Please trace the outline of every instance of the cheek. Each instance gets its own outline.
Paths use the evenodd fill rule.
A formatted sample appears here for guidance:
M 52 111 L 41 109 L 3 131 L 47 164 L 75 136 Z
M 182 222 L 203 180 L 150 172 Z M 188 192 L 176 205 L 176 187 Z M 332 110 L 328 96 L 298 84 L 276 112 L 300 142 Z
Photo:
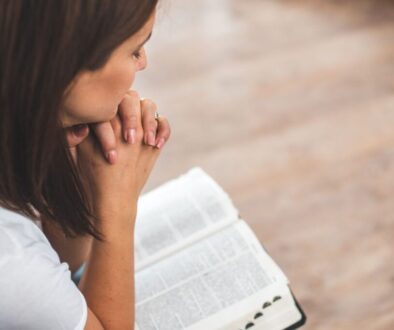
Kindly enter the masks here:
M 135 67 L 130 65 L 129 67 L 124 67 L 118 71 L 118 73 L 113 77 L 112 82 L 110 82 L 111 89 L 113 89 L 113 94 L 112 94 L 115 98 L 116 107 L 120 103 L 123 98 L 128 90 L 131 89 L 135 79 Z
M 109 121 L 116 115 L 119 105 L 127 91 L 131 88 L 135 78 L 135 69 L 133 65 L 129 63 L 122 65 L 114 66 L 104 74 L 98 75 L 95 79 L 91 79 L 88 84 L 77 84 L 70 94 L 65 103 L 64 116 L 65 123 L 68 126 L 81 123 L 89 123 L 105 121 Z
M 96 109 L 102 108 L 101 114 L 104 114 L 106 111 L 105 115 L 108 120 L 114 117 L 118 109 L 118 105 L 120 104 L 126 93 L 132 86 L 135 78 L 135 69 L 133 65 L 126 65 L 120 66 L 112 71 L 109 75 L 102 80 L 102 88 L 96 90 L 96 101 L 100 100 L 100 104 L 96 104 Z M 100 114 L 100 111 L 97 112 Z

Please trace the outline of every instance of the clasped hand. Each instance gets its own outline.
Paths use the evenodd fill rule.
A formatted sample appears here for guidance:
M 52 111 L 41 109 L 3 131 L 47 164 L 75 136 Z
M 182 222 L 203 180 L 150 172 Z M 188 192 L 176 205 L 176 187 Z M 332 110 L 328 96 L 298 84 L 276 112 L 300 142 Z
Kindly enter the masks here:
M 122 229 L 125 221 L 128 225 L 134 222 L 135 205 L 165 142 L 170 138 L 170 127 L 166 118 L 162 117 L 157 121 L 154 116 L 156 109 L 155 103 L 149 100 L 141 100 L 138 94 L 133 91 L 128 91 L 119 105 L 116 115 L 108 122 L 90 124 L 77 128 L 73 127 L 66 130 L 68 145 L 77 169 L 93 210 L 97 218 L 104 219 L 119 219 L 114 221 L 120 221 Z
M 171 133 L 169 122 L 165 117 L 160 116 L 159 120 L 155 119 L 154 115 L 157 109 L 156 105 L 153 101 L 146 99 L 141 99 L 136 91 L 128 91 L 119 106 L 117 114 L 122 124 L 122 135 L 125 142 L 132 144 L 136 142 L 136 129 L 139 123 L 136 121 L 140 119 L 143 129 L 143 142 L 148 145 L 161 149 L 168 140 Z M 91 130 L 93 130 L 95 136 L 101 148 L 104 158 L 111 164 L 115 164 L 117 160 L 117 150 L 116 137 L 110 121 L 106 122 L 76 125 L 66 129 L 66 136 L 69 149 L 75 163 L 77 163 L 77 156 L 76 147 L 88 137 Z

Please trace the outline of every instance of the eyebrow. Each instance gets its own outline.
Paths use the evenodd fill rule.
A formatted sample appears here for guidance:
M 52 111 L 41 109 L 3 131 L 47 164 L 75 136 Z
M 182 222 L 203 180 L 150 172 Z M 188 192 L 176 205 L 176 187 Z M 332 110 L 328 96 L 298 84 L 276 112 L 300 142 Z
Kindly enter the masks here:
M 152 31 L 151 31 L 145 40 L 140 44 L 138 46 L 136 49 L 137 49 L 141 48 L 144 44 L 148 42 L 152 35 Z

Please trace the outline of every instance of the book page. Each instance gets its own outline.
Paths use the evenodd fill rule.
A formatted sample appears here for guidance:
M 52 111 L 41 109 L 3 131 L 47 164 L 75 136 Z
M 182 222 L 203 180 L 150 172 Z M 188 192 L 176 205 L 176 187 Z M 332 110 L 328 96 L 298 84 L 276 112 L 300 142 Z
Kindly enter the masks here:
M 140 269 L 193 242 L 238 220 L 238 214 L 229 197 L 213 179 L 200 168 L 196 167 L 176 179 L 170 181 L 143 195 L 138 202 L 135 236 L 135 250 L 136 270 Z
M 249 297 L 257 293 L 262 294 L 271 287 L 279 284 L 286 285 L 287 279 L 260 245 L 256 246 L 257 240 L 244 221 L 238 221 L 225 229 L 201 240 L 186 248 L 136 273 L 136 319 L 139 330 L 162 329 L 174 330 L 181 329 L 194 329 L 198 323 L 224 310 L 235 306 Z M 245 310 L 236 309 L 240 313 L 245 313 Z M 243 314 L 232 315 L 238 317 Z M 221 319 L 222 326 L 225 320 Z

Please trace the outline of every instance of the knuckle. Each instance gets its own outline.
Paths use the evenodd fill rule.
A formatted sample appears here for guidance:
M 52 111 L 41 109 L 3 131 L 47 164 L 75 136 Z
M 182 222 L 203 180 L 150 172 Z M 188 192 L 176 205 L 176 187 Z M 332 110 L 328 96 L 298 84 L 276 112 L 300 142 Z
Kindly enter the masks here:
M 168 137 L 171 135 L 171 127 L 167 119 L 166 119 L 162 117 L 161 116 L 162 120 L 161 121 L 163 126 L 163 130 Z
M 133 98 L 137 98 L 139 100 L 140 98 L 139 93 L 133 90 L 130 90 L 126 92 L 126 95 L 131 97 Z
M 123 118 L 127 123 L 128 124 L 135 126 L 137 122 L 137 118 L 136 114 L 129 112 L 124 114 L 123 113 Z
M 144 126 L 146 127 L 144 128 L 150 128 L 156 130 L 158 126 L 158 124 L 156 120 L 154 119 L 150 119 L 146 121 Z
M 168 140 L 171 136 L 171 130 L 169 129 L 165 131 L 164 134 L 165 138 Z
M 170 127 L 170 126 L 169 122 L 167 118 L 161 115 L 160 116 L 160 121 L 164 126 L 169 127 Z
M 149 99 L 145 99 L 141 101 L 142 105 L 144 108 L 156 110 L 157 108 L 157 107 L 156 103 Z
M 134 115 L 129 118 L 129 122 L 130 126 L 135 127 L 137 127 L 139 122 L 138 121 L 138 117 Z

